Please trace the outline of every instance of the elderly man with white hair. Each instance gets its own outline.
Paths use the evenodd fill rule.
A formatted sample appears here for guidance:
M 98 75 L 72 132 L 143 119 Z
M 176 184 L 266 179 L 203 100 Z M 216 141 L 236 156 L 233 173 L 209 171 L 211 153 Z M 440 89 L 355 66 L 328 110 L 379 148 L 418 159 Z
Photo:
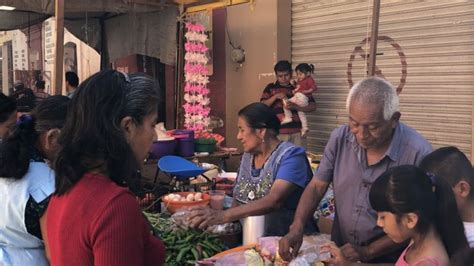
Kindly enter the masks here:
M 346 105 L 349 115 L 349 123 L 338 128 L 333 131 L 325 148 L 323 158 L 311 181 L 304 191 L 298 205 L 289 233 L 280 240 L 279 249 L 281 256 L 286 260 L 291 260 L 297 253 L 301 245 L 304 223 L 314 212 L 330 183 L 333 183 L 336 211 L 331 237 L 341 249 L 345 256 L 352 261 L 373 262 L 395 262 L 403 247 L 393 242 L 377 225 L 377 214 L 371 207 L 369 201 L 369 192 L 372 182 L 389 168 L 404 164 L 418 165 L 426 154 L 431 152 L 432 148 L 428 141 L 413 129 L 400 122 L 399 99 L 394 88 L 389 82 L 377 77 L 369 77 L 354 85 L 348 95 Z

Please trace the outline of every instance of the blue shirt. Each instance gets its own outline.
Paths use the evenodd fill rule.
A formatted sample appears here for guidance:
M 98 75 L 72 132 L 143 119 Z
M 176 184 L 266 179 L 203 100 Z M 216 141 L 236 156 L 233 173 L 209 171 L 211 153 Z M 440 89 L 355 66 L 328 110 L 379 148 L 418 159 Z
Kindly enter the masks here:
M 305 188 L 311 180 L 312 176 L 312 171 L 309 165 L 307 157 L 304 148 L 299 147 L 295 147 L 295 148 L 287 152 L 283 157 L 276 175 L 275 179 L 279 179 L 284 180 L 293 184 L 297 186 L 296 191 L 290 195 L 286 202 L 285 207 L 292 210 L 296 210 L 297 205 L 300 198 Z
M 348 125 L 341 126 L 333 131 L 325 148 L 319 167 L 315 173 L 315 178 L 325 182 L 333 182 L 336 211 L 336 218 L 333 226 L 332 239 L 339 245 L 350 243 L 356 245 L 366 245 L 383 235 L 383 230 L 376 225 L 377 215 L 370 205 L 369 198 L 369 193 L 372 183 L 383 173 L 388 169 L 400 165 L 418 165 L 425 156 L 433 150 L 428 141 L 413 129 L 400 122 L 394 131 L 390 145 L 385 154 L 378 162 L 369 166 L 367 162 L 366 150 L 358 144 Z
M 254 169 L 253 164 L 254 156 L 248 152 L 243 154 L 234 191 L 234 199 L 242 204 L 263 198 L 269 193 L 274 182 L 278 179 L 284 180 L 295 185 L 296 189 L 285 201 L 281 209 L 265 214 L 265 235 L 280 236 L 284 235 L 288 233 L 289 227 L 293 220 L 296 207 L 304 189 L 309 182 L 312 176 L 311 169 L 304 149 L 296 146 L 289 142 L 281 142 L 268 158 L 261 169 Z M 316 230 L 314 224 L 309 220 L 305 232 L 313 232 Z

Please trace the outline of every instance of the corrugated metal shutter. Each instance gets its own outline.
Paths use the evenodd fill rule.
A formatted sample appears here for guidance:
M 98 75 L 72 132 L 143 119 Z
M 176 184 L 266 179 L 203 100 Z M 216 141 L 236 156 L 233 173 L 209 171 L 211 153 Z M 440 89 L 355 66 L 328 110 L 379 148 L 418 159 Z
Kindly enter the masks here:
M 379 41 L 377 52 L 382 54 L 377 56 L 377 65 L 384 76 L 396 86 L 400 83 L 402 65 L 398 51 L 394 48 L 398 43 L 406 57 L 407 69 L 406 83 L 400 95 L 401 103 L 402 121 L 418 130 L 436 147 L 451 145 L 458 146 L 471 158 L 474 70 L 474 1 L 387 1 L 381 0 L 379 36 L 388 36 L 394 40 L 394 46 L 386 41 Z M 310 127 L 310 134 L 308 138 L 308 149 L 318 153 L 322 152 L 332 130 L 347 121 L 347 113 L 345 109 L 345 99 L 349 88 L 348 77 L 348 63 L 355 48 L 367 35 L 371 28 L 372 0 L 362 2 L 333 1 L 292 0 L 292 60 L 294 65 L 303 62 L 313 63 L 316 67 L 315 78 L 319 88 L 315 95 L 319 110 L 309 115 Z M 365 62 L 360 55 L 356 53 L 350 71 L 355 82 L 364 77 L 366 68 Z M 362 45 L 362 49 L 368 52 L 370 44 Z

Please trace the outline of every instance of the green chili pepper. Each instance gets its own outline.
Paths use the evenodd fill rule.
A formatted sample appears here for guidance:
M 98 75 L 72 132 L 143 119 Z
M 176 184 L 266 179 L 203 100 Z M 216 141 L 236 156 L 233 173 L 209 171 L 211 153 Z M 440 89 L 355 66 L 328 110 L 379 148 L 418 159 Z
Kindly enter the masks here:
M 177 256 L 176 261 L 179 262 L 182 260 L 183 255 L 191 249 L 191 247 L 187 247 L 182 249 L 181 249 Z
M 193 247 L 191 250 L 192 253 L 195 259 L 197 260 L 201 259 L 199 257 L 199 255 L 196 248 Z

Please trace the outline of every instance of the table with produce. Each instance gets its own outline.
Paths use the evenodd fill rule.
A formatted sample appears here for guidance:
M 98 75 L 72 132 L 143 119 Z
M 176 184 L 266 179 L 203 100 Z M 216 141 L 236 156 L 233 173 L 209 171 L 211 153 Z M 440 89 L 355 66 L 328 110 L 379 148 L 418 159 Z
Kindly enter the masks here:
M 241 229 L 239 223 L 229 223 L 221 225 L 210 226 L 205 231 L 193 229 L 189 227 L 187 216 L 189 212 L 187 208 L 194 206 L 207 205 L 211 202 L 211 197 L 208 193 L 194 192 L 175 192 L 162 196 L 161 200 L 165 209 L 162 213 L 154 212 L 145 208 L 143 212 L 152 227 L 154 234 L 162 239 L 166 247 L 166 257 L 165 261 L 167 265 L 194 265 L 197 261 L 211 257 L 227 249 L 229 245 L 223 241 L 229 235 L 234 235 L 240 233 Z M 215 204 L 223 204 L 223 196 L 222 201 Z
M 209 226 L 205 231 L 190 228 L 187 217 L 189 213 L 188 208 L 193 206 L 208 205 L 212 199 L 209 192 L 172 192 L 161 197 L 163 208 L 161 213 L 155 212 L 145 208 L 143 212 L 150 224 L 155 235 L 161 238 L 166 247 L 166 256 L 165 261 L 166 265 L 294 265 L 323 265 L 321 262 L 327 254 L 319 254 L 319 246 L 329 240 L 329 235 L 322 235 L 305 236 L 298 257 L 288 263 L 281 261 L 278 254 L 278 242 L 281 237 L 260 237 L 256 243 L 252 243 L 235 247 L 235 236 L 241 244 L 241 226 L 238 222 Z M 223 206 L 223 202 L 219 198 L 218 202 L 214 202 L 214 208 L 219 208 Z M 229 236 L 234 236 L 233 243 L 228 242 Z

